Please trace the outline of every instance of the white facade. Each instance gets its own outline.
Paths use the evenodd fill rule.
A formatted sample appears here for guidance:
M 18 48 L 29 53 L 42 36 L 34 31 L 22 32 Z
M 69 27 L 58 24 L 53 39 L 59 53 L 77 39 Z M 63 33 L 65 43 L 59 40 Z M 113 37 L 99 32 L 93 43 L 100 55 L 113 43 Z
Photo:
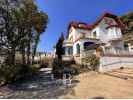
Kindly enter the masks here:
M 104 19 L 107 19 L 112 21 L 112 25 L 117 25 L 117 24 L 114 19 L 105 17 L 99 24 L 100 25 L 97 25 L 92 31 L 92 35 L 94 31 L 95 32 L 98 34 L 96 34 L 96 38 L 98 38 L 104 42 L 106 43 L 111 40 L 114 39 L 122 38 L 122 34 L 120 28 L 118 27 L 111 27 L 107 29 L 106 29 L 108 26 L 108 24 L 106 24 Z
M 95 51 L 98 46 L 102 47 L 104 52 L 117 52 L 117 50 L 124 50 L 124 42 L 122 40 L 122 35 L 121 28 L 118 22 L 114 17 L 106 16 L 106 13 L 105 16 L 97 23 L 91 26 L 88 25 L 84 23 L 75 23 L 71 25 L 70 26 L 68 32 L 68 36 L 64 43 L 65 50 L 65 54 L 64 57 L 69 56 L 74 58 L 74 60 L 79 59 L 79 61 L 82 55 L 82 54 L 85 50 L 92 49 Z

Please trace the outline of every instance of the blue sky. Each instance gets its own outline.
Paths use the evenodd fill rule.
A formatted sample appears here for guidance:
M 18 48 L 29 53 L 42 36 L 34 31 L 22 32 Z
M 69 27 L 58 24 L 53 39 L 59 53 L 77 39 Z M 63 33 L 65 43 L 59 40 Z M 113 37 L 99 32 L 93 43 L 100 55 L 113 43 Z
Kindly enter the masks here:
M 38 46 L 38 51 L 45 51 L 49 52 L 53 50 L 53 46 L 55 45 L 61 33 L 62 32 L 66 33 L 64 35 L 66 36 L 67 27 L 70 21 L 79 21 L 89 23 L 91 24 L 92 23 L 105 12 L 109 12 L 118 15 L 122 15 L 127 13 L 133 11 L 133 0 L 36 0 L 39 9 L 47 13 L 49 17 L 49 19 L 48 28 L 47 28 L 45 33 L 41 36 L 40 42 Z

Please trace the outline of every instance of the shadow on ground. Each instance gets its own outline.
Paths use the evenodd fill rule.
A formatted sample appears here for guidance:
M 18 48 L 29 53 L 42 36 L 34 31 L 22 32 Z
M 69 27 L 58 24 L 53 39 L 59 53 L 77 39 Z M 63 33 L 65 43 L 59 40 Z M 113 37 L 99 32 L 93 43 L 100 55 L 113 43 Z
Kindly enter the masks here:
M 72 88 L 76 86 L 76 84 L 80 81 L 76 80 L 73 80 L 71 85 L 69 86 L 63 85 L 60 83 L 56 83 L 56 80 L 52 80 L 50 76 L 52 75 L 50 73 L 46 73 L 46 71 L 42 72 L 41 72 L 37 75 L 36 75 L 29 79 L 24 79 L 20 81 L 14 83 L 7 86 L 12 92 L 2 98 L 11 99 L 21 99 L 19 98 L 24 99 L 51 99 L 55 98 L 55 99 L 68 93 Z
M 99 96 L 95 96 L 97 97 L 93 97 L 92 99 L 105 99 L 105 97 Z

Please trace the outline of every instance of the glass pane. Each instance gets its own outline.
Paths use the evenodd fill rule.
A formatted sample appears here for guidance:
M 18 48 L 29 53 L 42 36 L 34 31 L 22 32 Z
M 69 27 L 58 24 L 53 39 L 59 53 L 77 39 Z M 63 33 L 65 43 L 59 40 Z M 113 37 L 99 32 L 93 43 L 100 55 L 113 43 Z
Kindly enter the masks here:
M 77 53 L 78 54 L 80 54 L 80 45 L 78 44 L 76 45 Z

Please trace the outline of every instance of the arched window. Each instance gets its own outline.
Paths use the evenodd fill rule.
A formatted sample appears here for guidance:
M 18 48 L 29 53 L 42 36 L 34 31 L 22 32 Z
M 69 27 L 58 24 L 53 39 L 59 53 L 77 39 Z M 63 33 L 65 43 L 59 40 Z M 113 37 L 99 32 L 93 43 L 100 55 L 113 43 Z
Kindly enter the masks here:
M 78 43 L 76 46 L 77 54 L 80 54 L 80 45 Z

